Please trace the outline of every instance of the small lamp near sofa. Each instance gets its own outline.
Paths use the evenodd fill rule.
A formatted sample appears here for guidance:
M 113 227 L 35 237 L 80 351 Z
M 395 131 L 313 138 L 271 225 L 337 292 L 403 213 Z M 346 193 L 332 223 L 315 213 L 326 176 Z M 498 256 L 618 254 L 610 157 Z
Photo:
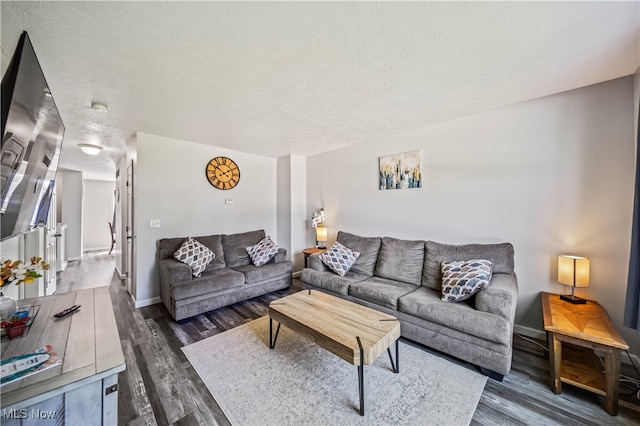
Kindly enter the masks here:
M 328 239 L 328 228 L 325 227 L 320 225 L 321 226 L 316 227 L 316 234 L 317 248 L 322 249 L 326 249 L 326 243 Z
M 574 292 L 576 287 L 589 287 L 589 259 L 582 257 L 566 255 L 560 255 L 558 258 L 558 282 L 565 285 L 571 286 L 571 295 L 561 295 L 560 298 L 565 301 L 575 304 L 585 304 L 586 300 L 575 296 Z

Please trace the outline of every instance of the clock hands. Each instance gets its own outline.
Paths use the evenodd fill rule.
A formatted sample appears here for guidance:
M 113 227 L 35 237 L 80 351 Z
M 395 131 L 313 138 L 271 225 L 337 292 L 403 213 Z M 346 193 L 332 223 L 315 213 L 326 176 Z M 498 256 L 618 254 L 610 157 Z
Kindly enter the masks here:
M 240 171 L 236 164 L 231 160 L 225 157 L 216 157 L 211 160 L 207 166 L 207 176 L 210 183 L 215 187 L 219 189 L 231 189 L 236 186 L 240 178 Z

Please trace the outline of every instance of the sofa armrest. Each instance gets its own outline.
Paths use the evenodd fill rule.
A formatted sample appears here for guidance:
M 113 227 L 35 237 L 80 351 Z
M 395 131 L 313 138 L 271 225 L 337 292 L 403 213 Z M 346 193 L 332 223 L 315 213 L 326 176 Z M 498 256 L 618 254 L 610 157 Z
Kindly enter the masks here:
M 160 282 L 169 285 L 178 282 L 182 282 L 192 280 L 193 274 L 191 267 L 173 258 L 159 260 Z
M 329 271 L 329 268 L 324 264 L 320 258 L 320 253 L 314 253 L 309 256 L 308 261 L 308 267 L 317 271 L 323 272 L 324 271 Z
M 475 308 L 480 311 L 491 313 L 505 318 L 509 320 L 512 325 L 514 321 L 517 302 L 517 279 L 515 274 L 494 273 L 489 286 L 476 294 L 475 304 Z
M 287 259 L 287 250 L 284 248 L 278 248 L 278 251 L 275 255 L 272 262 L 277 263 L 288 260 Z

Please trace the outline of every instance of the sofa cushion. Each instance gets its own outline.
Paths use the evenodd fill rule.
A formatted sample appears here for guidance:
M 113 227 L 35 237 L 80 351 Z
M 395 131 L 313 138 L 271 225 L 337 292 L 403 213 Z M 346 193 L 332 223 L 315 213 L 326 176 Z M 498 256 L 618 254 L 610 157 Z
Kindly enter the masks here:
M 251 264 L 250 256 L 247 252 L 246 247 L 254 245 L 266 237 L 264 230 L 258 230 L 238 234 L 222 235 L 222 243 L 224 251 L 225 262 L 227 266 L 232 267 Z
M 281 276 L 287 274 L 291 274 L 292 268 L 292 262 L 288 261 L 282 261 L 284 262 L 272 263 L 267 263 L 258 267 L 254 265 L 245 265 L 234 267 L 234 270 L 241 272 L 245 275 L 245 282 L 248 284 L 253 284 Z
M 355 273 L 351 271 L 341 277 L 330 271 L 319 271 L 308 268 L 302 270 L 301 278 L 302 282 L 325 290 L 347 296 L 349 285 L 362 281 L 369 278 L 367 275 Z
M 489 286 L 492 274 L 492 262 L 482 259 L 465 261 L 446 261 L 441 263 L 442 279 L 442 300 L 446 301 L 457 302 L 467 299 L 479 291 Z
M 449 303 L 440 299 L 440 292 L 420 286 L 417 290 L 401 297 L 398 302 L 398 311 L 405 313 L 480 338 L 496 343 L 507 345 L 511 345 L 512 332 L 509 322 L 506 318 L 489 313 L 476 310 L 466 302 L 456 303 Z
M 399 298 L 413 291 L 419 287 L 416 285 L 378 277 L 371 277 L 364 281 L 352 284 L 349 287 L 348 294 L 354 297 L 368 301 L 392 309 L 397 309 L 397 302 Z
M 205 270 L 210 270 L 225 267 L 224 253 L 222 246 L 222 240 L 220 235 L 211 235 L 209 236 L 205 236 L 193 237 L 193 238 L 207 247 L 215 254 L 215 258 L 208 264 Z M 159 240 L 157 250 L 159 260 L 169 258 L 173 258 L 173 255 L 188 238 L 183 237 L 177 238 L 167 238 Z
M 254 266 L 261 266 L 265 264 L 271 260 L 275 255 L 278 251 L 279 248 L 273 240 L 272 241 L 269 235 L 255 245 L 250 246 L 245 248 Z
M 201 243 L 191 238 L 188 238 L 173 255 L 175 259 L 191 267 L 193 276 L 198 278 L 205 269 L 207 265 L 215 256 L 213 252 Z
M 341 231 L 339 231 L 337 235 L 337 241 L 354 251 L 360 253 L 360 255 L 352 267 L 352 271 L 359 274 L 364 274 L 373 277 L 382 239 L 379 237 L 364 237 Z
M 204 271 L 201 277 L 187 281 L 175 283 L 171 285 L 171 297 L 175 300 L 180 300 L 202 295 L 207 294 L 212 294 L 216 292 L 234 287 L 238 287 L 244 285 L 245 277 L 243 273 L 227 268 L 221 268 L 210 271 Z
M 426 252 L 422 280 L 422 285 L 440 291 L 441 289 L 442 279 L 440 263 L 444 261 L 453 261 L 477 259 L 486 259 L 492 262 L 492 272 L 512 274 L 514 271 L 514 251 L 513 246 L 509 243 L 486 244 L 450 245 L 429 241 L 426 242 Z
M 352 267 L 357 258 L 360 256 L 360 253 L 354 251 L 338 242 L 335 242 L 327 251 L 320 254 L 320 258 L 327 267 L 340 276 L 344 276 Z
M 403 240 L 387 237 L 383 237 L 381 246 L 375 270 L 375 275 L 381 277 L 417 285 L 421 284 L 422 273 L 424 261 L 425 241 L 413 241 Z

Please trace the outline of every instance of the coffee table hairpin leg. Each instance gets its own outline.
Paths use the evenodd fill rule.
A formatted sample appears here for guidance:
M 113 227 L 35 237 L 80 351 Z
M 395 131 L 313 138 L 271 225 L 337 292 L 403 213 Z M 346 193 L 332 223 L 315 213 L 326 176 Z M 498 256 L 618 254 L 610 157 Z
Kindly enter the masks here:
M 269 318 L 270 323 L 269 326 L 269 335 L 270 349 L 273 349 L 275 346 L 280 328 L 281 324 L 279 322 L 276 330 L 275 337 L 273 337 L 273 319 Z
M 363 348 L 361 342 L 360 337 L 356 337 L 359 348 L 360 354 L 360 364 L 358 367 L 358 378 L 359 388 L 360 410 L 360 415 L 364 417 L 364 357 Z
M 396 351 L 395 358 L 396 360 L 394 365 L 394 361 L 392 357 L 390 348 L 387 348 L 387 350 L 391 364 L 393 372 L 395 373 L 399 373 L 399 339 L 397 339 L 395 343 L 395 353 Z

